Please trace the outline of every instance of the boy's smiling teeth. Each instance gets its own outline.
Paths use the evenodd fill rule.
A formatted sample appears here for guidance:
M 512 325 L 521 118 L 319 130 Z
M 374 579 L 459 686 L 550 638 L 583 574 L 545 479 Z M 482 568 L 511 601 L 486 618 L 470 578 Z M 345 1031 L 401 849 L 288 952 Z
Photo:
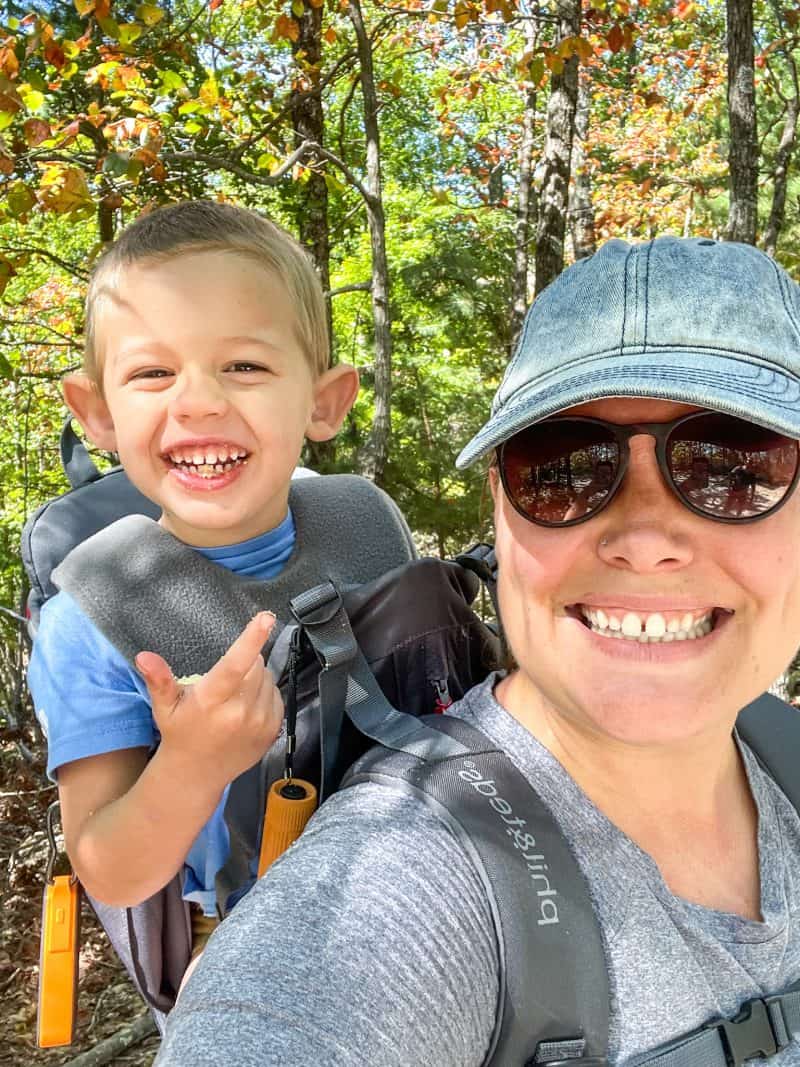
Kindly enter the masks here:
M 230 447 L 223 445 L 218 445 L 211 447 L 189 447 L 177 449 L 167 453 L 167 457 L 174 465 L 195 474 L 209 478 L 230 471 L 234 466 L 246 464 L 248 456 L 247 452 L 237 447 Z
M 580 615 L 592 631 L 605 637 L 637 641 L 641 643 L 667 643 L 673 641 L 693 640 L 707 635 L 712 630 L 714 609 L 700 611 L 639 613 L 620 609 L 604 609 L 578 605 Z

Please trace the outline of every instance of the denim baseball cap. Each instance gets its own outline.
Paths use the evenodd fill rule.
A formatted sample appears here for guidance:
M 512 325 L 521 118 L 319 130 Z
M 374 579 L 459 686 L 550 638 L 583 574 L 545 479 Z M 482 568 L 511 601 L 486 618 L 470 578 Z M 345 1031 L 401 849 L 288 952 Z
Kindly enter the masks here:
M 493 401 L 491 417 L 459 455 L 456 467 L 463 469 L 525 427 L 573 405 L 608 397 L 651 397 L 683 402 L 735 415 L 800 439 L 800 287 L 770 258 L 752 246 L 711 240 L 662 237 L 639 245 L 613 239 L 592 256 L 573 264 L 539 295 L 529 310 L 515 352 Z

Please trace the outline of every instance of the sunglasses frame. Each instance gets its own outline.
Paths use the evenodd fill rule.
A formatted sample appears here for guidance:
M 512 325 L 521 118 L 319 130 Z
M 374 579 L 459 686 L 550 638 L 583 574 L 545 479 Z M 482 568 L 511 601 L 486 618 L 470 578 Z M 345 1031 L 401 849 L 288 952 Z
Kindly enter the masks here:
M 747 423 L 748 421 L 726 413 L 704 410 L 687 414 L 669 422 L 653 423 L 618 424 L 599 419 L 579 416 L 549 419 L 533 425 L 545 427 L 567 422 L 598 425 L 611 432 L 620 451 L 619 469 L 609 486 L 607 495 L 601 504 L 593 510 L 579 517 L 560 522 L 551 522 L 530 517 L 515 500 L 509 488 L 505 473 L 504 454 L 506 447 L 516 434 L 500 445 L 496 452 L 498 471 L 505 495 L 516 512 L 528 521 L 538 526 L 557 529 L 578 525 L 594 518 L 609 505 L 616 495 L 628 469 L 630 455 L 629 442 L 631 437 L 643 434 L 654 438 L 659 469 L 666 484 L 679 501 L 691 512 L 709 521 L 736 525 L 759 521 L 775 513 L 791 498 L 800 477 L 800 441 L 785 434 L 786 441 L 794 443 L 797 456 L 794 475 L 783 496 L 774 506 L 756 515 L 746 516 L 713 516 L 694 505 L 680 492 L 669 470 L 666 449 L 670 435 L 681 425 L 711 415 L 725 416 L 733 420 Z M 520 434 L 532 427 L 525 427 Z

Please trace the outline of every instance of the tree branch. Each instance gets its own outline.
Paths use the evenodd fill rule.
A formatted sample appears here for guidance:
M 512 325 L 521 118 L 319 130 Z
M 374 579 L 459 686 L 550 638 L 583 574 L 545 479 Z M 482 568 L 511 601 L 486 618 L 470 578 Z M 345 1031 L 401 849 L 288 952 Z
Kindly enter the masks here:
M 345 285 L 329 291 L 325 296 L 329 299 L 342 294 L 350 292 L 363 291 L 369 292 L 372 288 L 372 281 L 364 281 L 366 282 L 356 283 Z
M 156 1033 L 157 1029 L 152 1017 L 149 1013 L 139 1017 L 110 1037 L 101 1042 L 93 1048 L 66 1062 L 62 1067 L 102 1067 L 106 1064 L 113 1063 L 119 1054 L 138 1044 L 146 1038 Z

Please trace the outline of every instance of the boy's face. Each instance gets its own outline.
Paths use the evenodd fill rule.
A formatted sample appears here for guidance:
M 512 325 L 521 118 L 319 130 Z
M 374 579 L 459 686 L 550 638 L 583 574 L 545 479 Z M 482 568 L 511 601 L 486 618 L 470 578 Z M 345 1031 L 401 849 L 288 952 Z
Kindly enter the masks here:
M 102 363 L 104 398 L 93 398 L 89 418 L 77 413 L 92 439 L 103 448 L 116 451 L 132 482 L 162 509 L 161 524 L 183 542 L 203 547 L 241 542 L 277 526 L 286 515 L 289 483 L 306 434 L 320 441 L 333 435 L 352 401 L 357 383 L 353 369 L 336 368 L 315 379 L 295 334 L 295 316 L 281 280 L 249 259 L 232 253 L 198 252 L 158 264 L 146 263 L 123 269 L 115 292 L 103 298 L 97 320 L 97 347 Z M 342 418 L 330 416 L 331 378 L 337 386 Z M 75 410 L 74 395 L 65 384 L 66 399 Z M 344 391 L 356 381 L 345 403 Z

